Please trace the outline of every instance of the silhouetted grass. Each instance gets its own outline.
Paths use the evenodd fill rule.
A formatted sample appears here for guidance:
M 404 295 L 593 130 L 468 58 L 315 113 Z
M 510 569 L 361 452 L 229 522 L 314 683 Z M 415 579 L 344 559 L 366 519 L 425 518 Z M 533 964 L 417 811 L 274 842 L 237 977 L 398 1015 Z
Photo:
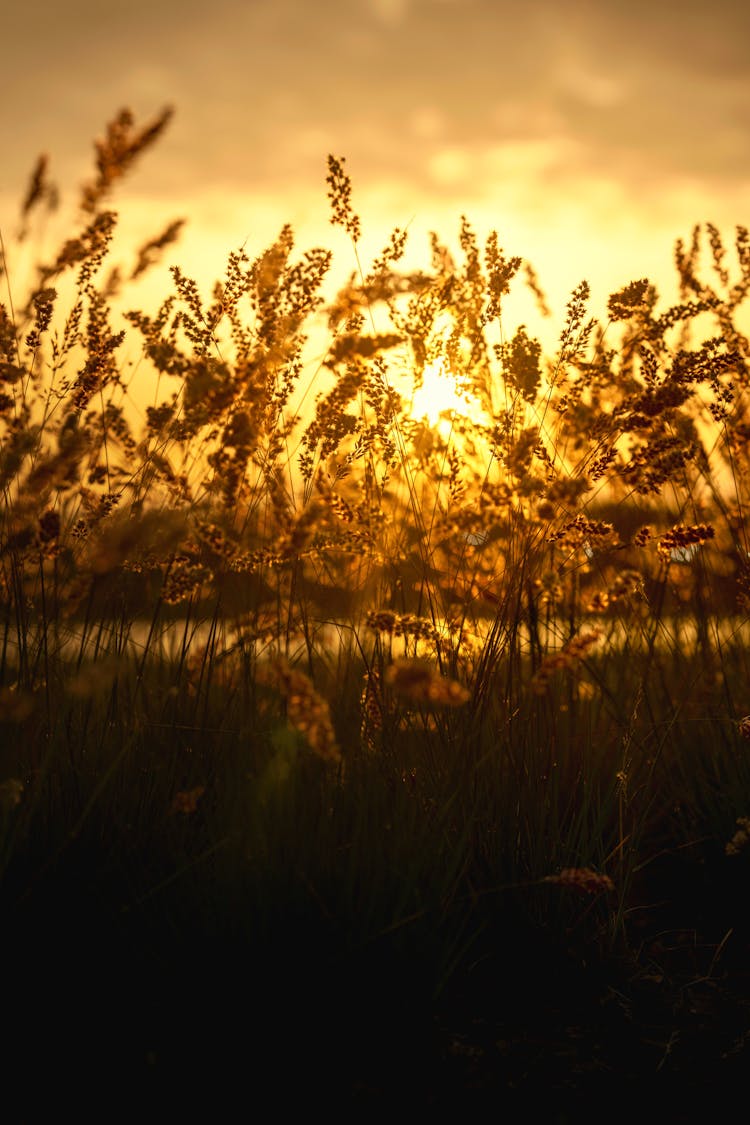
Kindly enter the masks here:
M 502 303 L 525 265 L 460 221 L 460 261 L 434 238 L 425 271 L 399 273 L 406 234 L 397 230 L 371 267 L 359 261 L 360 225 L 343 161 L 328 158 L 333 220 L 351 234 L 356 271 L 332 304 L 320 296 L 332 255 L 318 248 L 296 256 L 290 228 L 253 262 L 237 250 L 207 301 L 179 268 L 158 312 L 119 314 L 127 287 L 178 235 L 177 223 L 138 251 L 132 271 L 106 269 L 116 214 L 106 208 L 111 188 L 167 125 L 168 113 L 141 129 L 123 112 L 98 144 L 96 178 L 81 191 L 80 226 L 40 270 L 31 293 L 16 294 L 10 272 L 0 322 L 0 792 L 4 924 L 25 1012 L 54 998 L 88 1010 L 87 1048 L 105 1065 L 95 1026 L 118 1026 L 110 1055 L 135 1077 L 251 1055 L 260 1082 L 274 1036 L 325 1085 L 367 1100 L 399 1087 L 403 1051 L 414 1056 L 413 1088 L 423 1100 L 538 1082 L 533 1036 L 541 1034 L 556 1089 L 594 1081 L 577 1058 L 567 1079 L 555 1069 L 566 1054 L 565 1011 L 601 1062 L 596 1082 L 622 1071 L 634 1076 L 686 1076 L 690 1068 L 672 1044 L 673 997 L 721 983 L 747 950 L 748 682 L 747 394 L 750 347 L 739 325 L 750 281 L 749 234 L 737 227 L 732 263 L 714 226 L 696 227 L 690 248 L 676 246 L 682 300 L 663 312 L 647 279 L 630 282 L 610 298 L 604 324 L 589 315 L 586 282 L 573 289 L 556 354 L 546 359 L 525 326 L 508 329 Z M 23 228 L 57 197 L 40 162 L 23 207 Z M 119 357 L 136 342 L 155 397 L 147 402 Z M 447 371 L 466 402 L 429 418 Z M 73 1066 L 63 1032 L 55 1021 L 42 1038 Z M 735 1058 L 747 1042 L 732 1022 L 723 1057 Z M 420 386 L 432 391 L 424 417 L 412 406 Z M 586 1021 L 606 1011 L 605 1042 Z

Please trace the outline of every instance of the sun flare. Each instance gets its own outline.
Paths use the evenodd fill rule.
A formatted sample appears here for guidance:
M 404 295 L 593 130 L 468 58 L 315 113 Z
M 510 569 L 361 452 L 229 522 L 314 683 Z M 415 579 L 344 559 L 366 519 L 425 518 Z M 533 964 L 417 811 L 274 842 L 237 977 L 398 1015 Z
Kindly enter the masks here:
M 460 390 L 456 377 L 450 370 L 444 357 L 440 357 L 424 367 L 421 386 L 415 391 L 412 401 L 411 413 L 414 418 L 425 421 L 432 428 L 450 427 L 453 415 L 457 414 L 477 419 L 481 413 L 481 407 L 477 398 L 468 392 Z

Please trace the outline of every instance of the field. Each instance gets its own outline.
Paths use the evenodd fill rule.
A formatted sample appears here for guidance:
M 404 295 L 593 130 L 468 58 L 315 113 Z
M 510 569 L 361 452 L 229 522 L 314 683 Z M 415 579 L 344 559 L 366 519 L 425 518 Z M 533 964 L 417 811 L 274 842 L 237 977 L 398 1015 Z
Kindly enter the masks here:
M 675 247 L 681 299 L 666 309 L 648 279 L 628 280 L 594 317 L 585 281 L 575 285 L 550 356 L 524 326 L 507 324 L 503 306 L 512 288 L 528 286 L 546 312 L 534 269 L 461 219 L 457 254 L 434 236 L 423 271 L 400 271 L 407 235 L 396 229 L 375 261 L 363 263 L 353 185 L 341 158 L 327 162 L 332 221 L 351 236 L 350 278 L 324 299 L 332 254 L 297 250 L 289 227 L 255 261 L 237 249 L 208 297 L 178 268 L 158 310 L 127 312 L 127 286 L 174 247 L 177 223 L 134 254 L 132 268 L 111 266 L 112 191 L 168 124 L 167 114 L 141 127 L 124 111 L 97 145 L 95 176 L 82 188 L 78 227 L 38 271 L 28 293 L 17 293 L 4 231 L 0 352 L 0 864 L 8 1003 L 5 1018 L 22 1062 L 85 1099 L 96 1075 L 119 1091 L 162 1090 L 174 1107 L 242 1085 L 250 1104 L 268 1084 L 278 1103 L 504 1107 L 553 1094 L 559 1122 L 582 1118 L 575 1101 L 659 1086 L 678 1108 L 707 1083 L 740 1088 L 750 1049 L 748 862 L 750 848 L 749 546 L 750 343 L 742 328 L 750 282 L 750 235 L 738 226 L 731 244 L 709 223 Z M 57 200 L 43 160 L 23 201 L 21 239 Z

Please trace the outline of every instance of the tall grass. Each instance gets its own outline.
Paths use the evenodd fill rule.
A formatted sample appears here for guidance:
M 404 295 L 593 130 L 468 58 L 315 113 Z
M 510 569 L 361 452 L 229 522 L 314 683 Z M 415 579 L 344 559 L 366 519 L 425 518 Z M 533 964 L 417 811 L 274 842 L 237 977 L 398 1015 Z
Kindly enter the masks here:
M 140 249 L 130 271 L 109 266 L 115 184 L 167 126 L 168 113 L 140 128 L 125 111 L 97 144 L 95 178 L 82 189 L 78 227 L 20 294 L 3 245 L 4 303 L 0 312 L 0 782 L 2 869 L 11 913 L 22 919 L 52 895 L 116 919 L 144 917 L 163 943 L 188 930 L 235 939 L 249 951 L 292 950 L 302 930 L 307 949 L 343 951 L 357 963 L 387 949 L 423 968 L 425 992 L 436 994 L 468 966 L 520 956 L 530 933 L 550 933 L 604 950 L 624 949 L 649 863 L 665 851 L 696 848 L 720 865 L 738 861 L 724 850 L 750 810 L 747 724 L 749 556 L 747 531 L 750 346 L 740 327 L 750 284 L 750 236 L 739 226 L 731 248 L 710 223 L 675 248 L 681 300 L 666 309 L 648 279 L 631 280 L 609 298 L 604 319 L 591 315 L 586 281 L 573 288 L 554 355 L 547 356 L 525 326 L 508 326 L 503 307 L 512 287 L 529 283 L 544 303 L 532 269 L 461 219 L 456 256 L 434 235 L 423 270 L 402 271 L 406 232 L 395 230 L 374 263 L 360 260 L 361 225 L 344 161 L 328 158 L 332 220 L 351 236 L 353 273 L 332 302 L 322 296 L 333 258 L 325 248 L 298 252 L 289 226 L 254 260 L 235 250 L 207 299 L 179 267 L 158 310 L 120 315 L 129 286 L 176 239 L 178 223 Z M 437 370 L 450 371 L 467 405 L 431 422 L 411 409 L 417 391 Z M 22 233 L 57 196 L 41 161 L 22 207 Z

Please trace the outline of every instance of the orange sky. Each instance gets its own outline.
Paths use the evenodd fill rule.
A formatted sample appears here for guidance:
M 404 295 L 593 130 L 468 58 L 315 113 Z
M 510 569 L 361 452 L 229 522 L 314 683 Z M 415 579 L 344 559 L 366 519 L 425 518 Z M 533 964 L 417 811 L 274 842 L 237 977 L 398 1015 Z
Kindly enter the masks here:
M 115 197 L 126 245 L 156 233 L 173 217 L 189 218 L 182 244 L 167 257 L 207 282 L 221 273 L 227 252 L 247 240 L 251 252 L 271 242 L 284 220 L 293 222 L 302 246 L 321 242 L 335 249 L 341 278 L 354 267 L 345 242 L 329 225 L 325 181 L 327 152 L 346 155 L 365 232 L 365 256 L 380 249 L 393 226 L 410 224 L 412 260 L 425 263 L 429 230 L 455 243 L 460 214 L 465 212 L 482 235 L 495 227 L 506 251 L 532 259 L 560 322 L 569 290 L 584 276 L 592 283 L 594 300 L 602 308 L 608 291 L 645 274 L 666 291 L 672 282 L 672 243 L 697 221 L 712 220 L 731 238 L 735 224 L 750 224 L 750 7 L 734 1 L 608 0 L 294 0 L 131 0 L 119 7 L 96 0 L 16 2 L 3 17 L 4 95 L 0 102 L 0 225 L 12 233 L 29 169 L 40 151 L 50 152 L 53 172 L 71 199 L 91 165 L 91 140 L 119 107 L 129 105 L 144 119 L 169 102 L 178 111 L 168 133 Z M 166 265 L 152 285 L 167 288 Z

